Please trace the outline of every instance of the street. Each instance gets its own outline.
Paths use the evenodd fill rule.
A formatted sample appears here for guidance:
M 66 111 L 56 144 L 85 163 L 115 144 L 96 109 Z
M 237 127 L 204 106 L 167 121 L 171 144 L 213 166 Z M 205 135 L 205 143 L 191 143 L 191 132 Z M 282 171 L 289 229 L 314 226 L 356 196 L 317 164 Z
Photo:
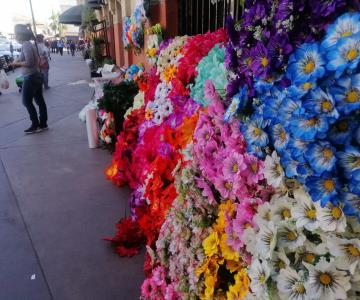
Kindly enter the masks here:
M 128 212 L 127 207 L 128 190 L 115 187 L 105 178 L 104 171 L 111 161 L 111 155 L 105 150 L 88 148 L 85 125 L 78 118 L 78 113 L 91 97 L 92 91 L 83 80 L 89 80 L 89 70 L 81 56 L 70 57 L 65 51 L 64 56 L 52 55 L 49 79 L 50 90 L 44 92 L 49 114 L 49 130 L 37 134 L 25 136 L 23 131 L 30 125 L 29 117 L 21 102 L 21 96 L 15 84 L 15 78 L 18 72 L 8 74 L 11 87 L 0 96 L 0 298 L 8 300 L 34 299 L 38 300 L 55 299 L 63 300 L 82 299 L 138 299 L 140 292 L 140 286 L 143 279 L 143 265 L 144 253 L 132 258 L 119 258 L 102 238 L 111 235 L 115 232 L 115 223 Z

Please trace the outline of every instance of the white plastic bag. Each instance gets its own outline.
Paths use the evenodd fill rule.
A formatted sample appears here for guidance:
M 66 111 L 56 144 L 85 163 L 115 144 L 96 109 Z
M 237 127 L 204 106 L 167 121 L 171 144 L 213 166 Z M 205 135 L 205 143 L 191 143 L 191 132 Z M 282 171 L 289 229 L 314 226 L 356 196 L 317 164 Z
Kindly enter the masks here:
M 4 70 L 1 70 L 0 75 L 0 85 L 1 89 L 8 89 L 9 87 L 9 82 L 7 78 L 7 76 Z

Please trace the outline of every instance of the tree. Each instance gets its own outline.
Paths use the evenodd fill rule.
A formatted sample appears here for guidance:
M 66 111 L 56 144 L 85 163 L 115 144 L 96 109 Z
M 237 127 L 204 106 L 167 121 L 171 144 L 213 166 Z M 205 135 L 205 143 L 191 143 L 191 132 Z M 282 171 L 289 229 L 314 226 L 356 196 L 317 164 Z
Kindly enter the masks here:
M 49 25 L 55 36 L 57 35 L 62 36 L 63 31 L 66 30 L 66 26 L 63 24 L 59 23 L 59 16 L 60 14 L 53 11 L 52 10 L 52 14 L 49 19 L 51 20 L 50 24 Z

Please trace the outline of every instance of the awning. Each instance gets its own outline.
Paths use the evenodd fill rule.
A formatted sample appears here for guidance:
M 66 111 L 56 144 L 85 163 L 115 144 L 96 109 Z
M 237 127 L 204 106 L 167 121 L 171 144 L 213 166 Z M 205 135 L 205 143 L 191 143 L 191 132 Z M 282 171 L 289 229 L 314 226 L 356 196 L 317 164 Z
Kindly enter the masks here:
M 101 8 L 104 4 L 103 0 L 86 0 L 86 6 L 93 9 L 101 9 Z
M 77 5 L 70 8 L 61 14 L 60 13 L 59 19 L 59 23 L 66 24 L 81 25 L 82 23 L 82 14 L 84 10 L 84 6 L 82 5 Z

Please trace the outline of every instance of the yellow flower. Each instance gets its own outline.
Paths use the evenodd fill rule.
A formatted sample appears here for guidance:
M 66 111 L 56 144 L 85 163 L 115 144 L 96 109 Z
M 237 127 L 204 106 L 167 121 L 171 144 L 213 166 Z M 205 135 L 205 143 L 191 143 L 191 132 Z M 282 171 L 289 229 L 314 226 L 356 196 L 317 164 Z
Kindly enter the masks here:
M 243 268 L 236 274 L 234 278 L 235 280 L 235 284 L 229 288 L 229 292 L 230 290 L 235 294 L 236 294 L 239 300 L 243 299 L 247 294 L 249 290 L 250 282 L 245 269 Z
M 202 245 L 207 256 L 212 256 L 218 253 L 219 240 L 218 233 L 215 231 L 214 231 L 203 241 Z
M 229 200 L 224 203 L 220 204 L 219 208 L 218 217 L 215 225 L 213 225 L 214 230 L 218 231 L 219 233 L 223 232 L 227 224 L 226 216 L 232 217 L 233 216 L 235 212 L 236 206 L 232 200 Z
M 241 269 L 243 266 L 240 261 L 238 261 L 228 260 L 226 263 L 226 268 L 232 273 L 233 273 Z
M 237 252 L 231 247 L 227 244 L 227 241 L 228 237 L 226 233 L 221 236 L 220 245 L 221 253 L 224 258 L 224 259 L 229 260 L 237 261 L 239 260 L 239 256 Z
M 157 53 L 157 49 L 155 48 L 151 48 L 147 49 L 147 55 L 150 57 L 155 57 Z
M 167 82 L 169 82 L 173 79 L 177 72 L 177 70 L 176 66 L 172 65 L 170 65 L 166 67 L 163 73 L 164 80 Z
M 206 288 L 205 291 L 205 295 L 206 299 L 211 299 L 213 298 L 215 286 L 216 280 L 215 276 L 207 276 L 205 279 L 205 284 Z

